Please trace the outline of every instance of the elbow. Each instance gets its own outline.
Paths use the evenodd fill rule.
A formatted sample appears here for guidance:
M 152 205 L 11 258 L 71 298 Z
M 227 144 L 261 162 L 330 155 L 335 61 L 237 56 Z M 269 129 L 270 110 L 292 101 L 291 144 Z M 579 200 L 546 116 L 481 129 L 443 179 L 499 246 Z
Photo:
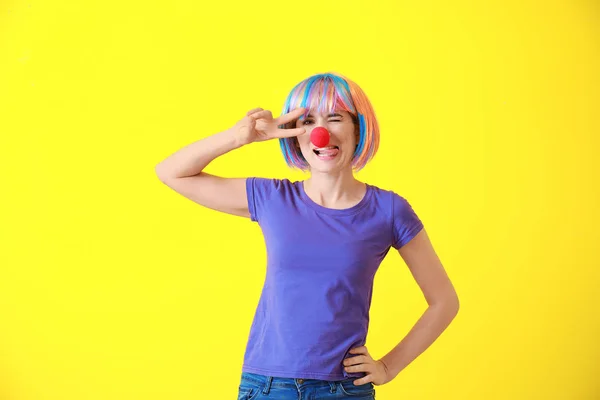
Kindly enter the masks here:
M 460 302 L 457 294 L 454 292 L 452 296 L 446 301 L 448 309 L 449 309 L 452 316 L 452 318 L 456 317 L 460 308 Z
M 445 306 L 454 316 L 458 313 L 460 306 L 460 302 L 457 294 L 455 290 L 452 290 L 446 297 L 445 295 L 443 302 Z
M 447 315 L 451 320 L 457 315 L 460 308 L 460 304 L 459 299 L 455 291 L 451 291 L 445 295 L 441 296 L 430 304 L 430 306 L 433 306 L 438 309 L 443 310 L 443 314 Z
M 155 167 L 155 173 L 161 182 L 165 182 L 168 178 L 168 174 L 164 171 L 164 168 L 160 165 L 162 164 L 157 164 Z
M 460 308 L 460 303 L 458 297 L 459 296 L 455 296 L 455 299 L 453 300 L 452 307 L 453 313 L 455 317 L 457 315 Z
M 460 308 L 460 303 L 458 295 L 453 285 L 449 285 L 449 286 L 442 298 L 441 302 L 444 304 L 444 308 L 446 308 L 453 318 L 456 316 Z

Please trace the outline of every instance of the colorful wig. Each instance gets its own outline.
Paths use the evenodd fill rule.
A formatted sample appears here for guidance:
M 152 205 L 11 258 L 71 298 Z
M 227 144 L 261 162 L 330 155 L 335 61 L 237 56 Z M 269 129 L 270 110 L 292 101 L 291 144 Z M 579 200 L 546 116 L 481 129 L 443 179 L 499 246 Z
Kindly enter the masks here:
M 351 114 L 355 124 L 358 123 L 360 135 L 358 143 L 352 159 L 352 168 L 356 171 L 361 170 L 376 154 L 379 144 L 379 128 L 373 107 L 362 89 L 354 82 L 340 74 L 332 73 L 312 75 L 295 86 L 288 96 L 282 111 L 282 115 L 301 107 L 307 108 L 305 112 L 298 120 L 303 120 L 313 109 L 321 113 L 326 112 L 330 113 L 336 110 L 344 110 Z M 294 137 L 289 138 L 279 138 L 280 146 L 287 165 L 292 168 L 298 168 L 304 171 L 309 169 L 309 165 L 296 144 L 298 140 Z M 284 129 L 295 128 L 296 120 L 279 126 Z

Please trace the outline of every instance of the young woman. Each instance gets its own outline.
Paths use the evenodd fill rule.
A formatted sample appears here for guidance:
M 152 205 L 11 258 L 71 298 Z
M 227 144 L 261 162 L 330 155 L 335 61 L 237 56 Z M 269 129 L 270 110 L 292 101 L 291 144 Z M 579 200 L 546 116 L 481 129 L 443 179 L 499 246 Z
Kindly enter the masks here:
M 288 96 L 281 116 L 274 119 L 270 111 L 256 107 L 231 128 L 188 145 L 158 164 L 155 171 L 163 183 L 201 205 L 219 211 L 249 218 L 260 225 L 265 239 L 268 257 L 266 278 L 247 342 L 238 394 L 240 400 L 269 399 L 375 399 L 375 386 L 387 383 L 428 347 L 445 329 L 458 311 L 458 299 L 454 288 L 432 246 L 421 221 L 405 198 L 393 192 L 357 180 L 353 174 L 364 167 L 376 154 L 379 143 L 379 128 L 371 103 L 358 85 L 340 74 L 328 73 L 312 76 L 297 84 Z M 381 262 L 392 247 L 399 252 L 422 290 L 429 307 L 406 337 L 385 356 L 377 360 L 372 358 L 365 345 L 368 328 L 374 276 Z M 204 168 L 216 157 L 245 145 L 277 138 L 287 165 L 309 172 L 309 177 L 302 181 L 259 177 L 225 178 L 203 172 Z M 315 127 L 326 128 L 328 143 L 317 146 L 310 139 Z

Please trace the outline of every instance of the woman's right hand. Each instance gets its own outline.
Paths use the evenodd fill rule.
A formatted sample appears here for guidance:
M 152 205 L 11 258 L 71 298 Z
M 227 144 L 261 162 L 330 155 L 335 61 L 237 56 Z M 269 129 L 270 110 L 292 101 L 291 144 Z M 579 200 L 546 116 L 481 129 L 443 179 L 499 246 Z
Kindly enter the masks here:
M 277 118 L 273 119 L 271 111 L 260 108 L 256 108 L 249 111 L 245 117 L 236 123 L 236 125 L 232 128 L 238 142 L 241 145 L 277 138 L 282 138 L 293 137 L 305 133 L 306 129 L 302 127 L 298 128 L 282 129 L 277 127 L 297 119 L 305 112 L 305 108 L 300 107 L 288 113 Z

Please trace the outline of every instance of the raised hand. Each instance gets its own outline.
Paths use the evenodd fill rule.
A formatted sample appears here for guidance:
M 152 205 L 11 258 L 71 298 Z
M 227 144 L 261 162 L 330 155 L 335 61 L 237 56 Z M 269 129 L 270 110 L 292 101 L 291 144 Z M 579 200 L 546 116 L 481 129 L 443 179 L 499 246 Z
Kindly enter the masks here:
M 305 133 L 306 129 L 302 127 L 298 128 L 284 129 L 278 128 L 278 126 L 292 121 L 298 118 L 305 112 L 305 108 L 300 107 L 293 110 L 286 114 L 274 119 L 272 115 L 271 111 L 260 108 L 256 108 L 249 111 L 246 116 L 236 123 L 233 129 L 238 141 L 242 145 L 277 138 L 293 137 Z

